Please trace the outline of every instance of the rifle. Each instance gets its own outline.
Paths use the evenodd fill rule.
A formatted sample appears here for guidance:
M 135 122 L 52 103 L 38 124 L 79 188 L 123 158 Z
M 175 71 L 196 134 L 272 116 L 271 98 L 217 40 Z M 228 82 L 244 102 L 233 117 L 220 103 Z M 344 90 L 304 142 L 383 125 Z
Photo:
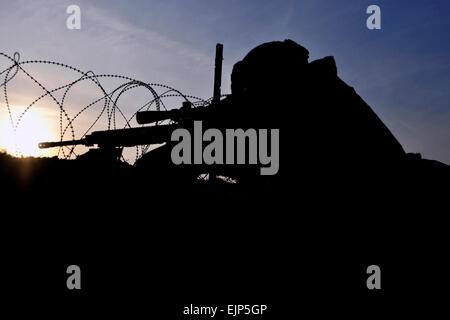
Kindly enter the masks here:
M 99 131 L 95 131 L 81 139 L 77 140 L 60 141 L 52 142 L 41 142 L 38 146 L 42 149 L 56 147 L 79 145 L 90 146 L 97 145 L 98 148 L 103 149 L 130 147 L 140 145 L 160 144 L 169 141 L 174 130 L 182 126 L 182 124 L 190 121 L 207 117 L 211 106 L 220 102 L 221 80 L 223 53 L 223 44 L 216 44 L 216 50 L 213 103 L 206 107 L 200 107 L 192 108 L 190 101 L 185 101 L 180 109 L 176 109 L 165 111 L 144 111 L 136 113 L 136 121 L 140 124 L 149 124 L 165 120 L 173 120 L 176 124 L 158 125 L 142 127 Z

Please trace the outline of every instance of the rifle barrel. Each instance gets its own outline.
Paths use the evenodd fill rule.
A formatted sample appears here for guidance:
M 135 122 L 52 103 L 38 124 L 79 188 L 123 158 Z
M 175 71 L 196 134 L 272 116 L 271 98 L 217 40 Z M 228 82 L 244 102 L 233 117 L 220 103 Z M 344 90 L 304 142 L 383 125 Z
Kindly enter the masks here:
M 83 144 L 85 143 L 84 139 L 80 139 L 82 140 L 72 140 L 66 141 L 48 142 L 42 142 L 38 145 L 40 149 L 45 149 L 55 147 L 59 147 L 66 146 Z
M 100 147 L 128 147 L 140 145 L 158 144 L 170 141 L 173 130 L 179 127 L 178 125 L 162 125 L 160 126 L 151 126 L 135 128 L 122 129 L 99 131 L 92 132 L 91 134 L 80 140 L 75 140 L 51 142 L 45 142 L 39 143 L 39 148 L 43 149 L 48 148 L 75 145 L 81 145 L 90 146 L 97 145 Z

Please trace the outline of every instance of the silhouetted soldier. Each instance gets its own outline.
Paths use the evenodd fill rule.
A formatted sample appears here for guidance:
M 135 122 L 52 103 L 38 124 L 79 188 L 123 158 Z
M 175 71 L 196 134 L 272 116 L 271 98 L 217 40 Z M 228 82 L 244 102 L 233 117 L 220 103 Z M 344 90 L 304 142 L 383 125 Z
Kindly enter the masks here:
M 394 167 L 405 158 L 405 153 L 401 145 L 375 113 L 356 93 L 354 89 L 344 83 L 337 75 L 337 70 L 333 57 L 327 57 L 308 63 L 309 52 L 305 48 L 290 40 L 265 43 L 252 50 L 240 61 L 234 65 L 231 77 L 232 95 L 223 101 L 216 111 L 215 118 L 210 120 L 210 127 L 229 128 L 279 128 L 281 137 L 280 156 L 280 173 L 287 179 L 309 178 L 315 183 L 319 176 L 335 179 L 344 172 L 346 178 L 353 175 L 360 177 L 362 168 L 365 174 L 371 171 L 385 171 Z M 253 176 L 248 178 L 258 181 L 261 177 Z
M 404 156 L 404 151 L 399 143 L 388 129 L 372 110 L 356 93 L 354 89 L 345 84 L 337 75 L 337 70 L 333 57 L 327 57 L 308 63 L 308 50 L 289 39 L 282 42 L 271 42 L 260 45 L 248 53 L 243 60 L 235 64 L 232 74 L 232 89 L 233 101 L 239 110 L 235 110 L 246 122 L 254 124 L 258 127 L 273 127 L 288 128 L 288 134 L 293 133 L 299 138 L 297 146 L 307 154 L 308 150 L 304 146 L 310 146 L 314 151 L 332 158 L 351 158 L 356 157 L 362 160 L 394 160 Z
M 302 46 L 290 40 L 265 43 L 253 49 L 240 61 L 235 64 L 231 76 L 231 84 L 232 94 L 213 107 L 208 117 L 203 120 L 203 128 L 251 128 L 280 129 L 280 172 L 274 177 L 261 177 L 255 166 L 223 166 L 223 171 L 244 181 L 261 185 L 260 180 L 285 183 L 291 181 L 301 182 L 306 190 L 314 190 L 314 186 L 325 185 L 341 188 L 353 185 L 349 192 L 364 186 L 375 188 L 381 185 L 385 188 L 390 185 L 400 169 L 404 170 L 411 162 L 400 144 L 390 131 L 373 111 L 355 91 L 338 77 L 336 65 L 332 56 L 308 62 L 309 52 Z M 158 173 L 176 172 L 175 176 L 182 172 L 171 163 L 170 157 L 171 144 L 155 153 L 148 168 L 158 168 Z M 168 167 L 167 171 L 159 168 L 160 163 Z M 188 176 L 193 176 L 188 167 Z M 148 160 L 152 159 L 151 153 Z

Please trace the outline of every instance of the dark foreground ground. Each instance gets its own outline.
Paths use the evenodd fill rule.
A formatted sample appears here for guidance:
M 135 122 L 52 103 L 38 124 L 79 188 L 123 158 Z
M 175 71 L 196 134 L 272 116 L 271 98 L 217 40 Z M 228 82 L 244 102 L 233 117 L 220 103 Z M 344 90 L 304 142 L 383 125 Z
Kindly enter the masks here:
M 365 168 L 360 174 L 322 170 L 313 174 L 306 169 L 297 173 L 283 172 L 278 183 L 244 185 L 156 180 L 133 167 L 51 159 L 16 159 L 0 154 L 1 196 L 1 238 L 2 248 L 1 271 L 2 309 L 9 309 L 18 318 L 43 315 L 47 318 L 109 318 L 113 316 L 126 319 L 144 318 L 157 319 L 207 319 L 207 316 L 183 316 L 183 307 L 188 305 L 217 306 L 226 309 L 228 304 L 267 304 L 269 309 L 264 315 L 235 317 L 219 314 L 216 319 L 318 319 L 342 316 L 353 319 L 396 317 L 421 314 L 431 320 L 433 312 L 448 312 L 448 214 L 449 168 L 436 162 L 412 159 L 388 172 Z M 74 263 L 82 269 L 82 290 L 68 290 L 66 268 Z M 367 290 L 367 267 L 373 263 L 381 268 L 381 290 Z

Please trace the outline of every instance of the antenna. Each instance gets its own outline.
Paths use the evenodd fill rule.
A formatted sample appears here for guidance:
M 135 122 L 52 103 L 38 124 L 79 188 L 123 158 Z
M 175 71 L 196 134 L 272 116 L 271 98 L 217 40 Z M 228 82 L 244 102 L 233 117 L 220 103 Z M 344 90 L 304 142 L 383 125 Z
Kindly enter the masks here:
M 217 103 L 220 101 L 221 93 L 221 86 L 222 72 L 223 50 L 223 44 L 217 43 L 216 46 L 215 66 L 214 81 L 213 102 L 213 103 Z

